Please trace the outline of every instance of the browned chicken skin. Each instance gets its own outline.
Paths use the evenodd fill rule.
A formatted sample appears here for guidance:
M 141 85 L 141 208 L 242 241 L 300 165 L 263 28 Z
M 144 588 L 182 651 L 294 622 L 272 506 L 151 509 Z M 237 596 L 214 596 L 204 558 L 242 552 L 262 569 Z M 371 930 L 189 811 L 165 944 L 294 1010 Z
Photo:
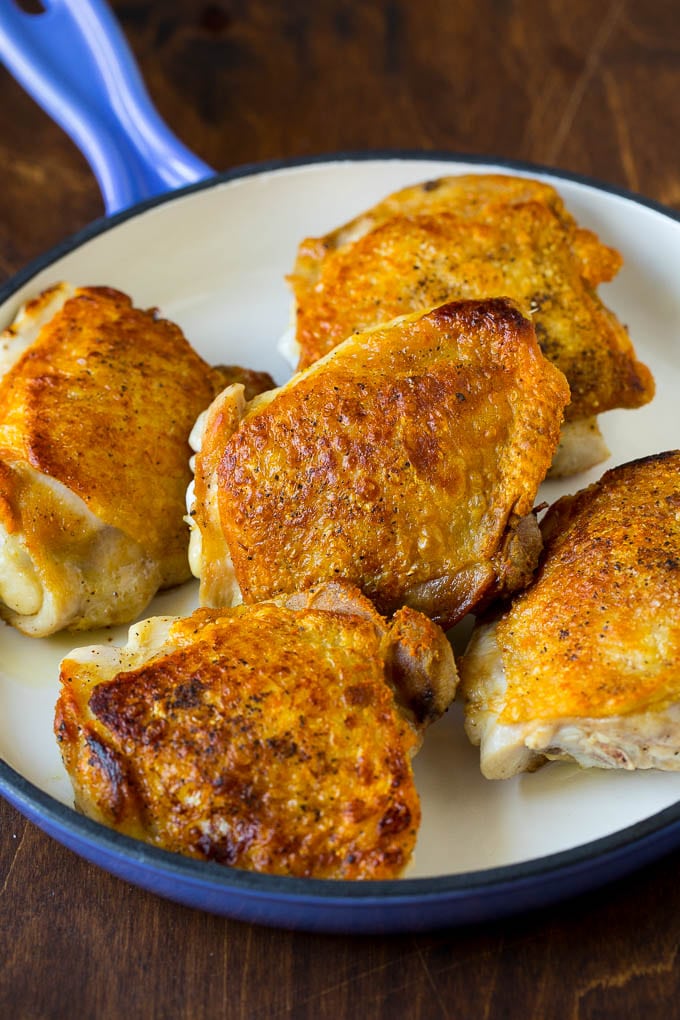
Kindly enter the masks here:
M 508 300 L 453 302 L 426 314 L 414 315 L 351 338 L 285 386 L 245 405 L 238 386 L 225 391 L 206 413 L 195 464 L 192 568 L 201 578 L 201 603 L 213 605 L 254 602 L 342 576 L 360 587 L 385 614 L 407 603 L 447 627 L 490 598 L 528 583 L 541 546 L 531 507 L 555 449 L 568 390 L 563 376 L 541 354 L 531 325 Z
M 235 365 L 216 365 L 215 370 L 219 375 L 222 388 L 238 383 L 244 386 L 244 398 L 249 401 L 259 394 L 276 387 L 276 382 L 268 372 L 255 370 Z
M 21 328 L 39 333 L 11 365 L 0 383 L 0 525 L 6 538 L 0 572 L 0 611 L 11 624 L 38 637 L 64 627 L 79 628 L 130 621 L 144 608 L 156 590 L 188 579 L 186 526 L 183 521 L 184 495 L 190 475 L 188 437 L 194 420 L 221 387 L 221 378 L 190 347 L 178 327 L 155 314 L 133 308 L 129 297 L 105 287 L 73 288 L 61 285 L 37 298 L 22 314 L 19 326 L 4 333 L 5 348 L 21 340 Z M 32 323 L 45 313 L 46 320 L 40 329 Z
M 655 388 L 649 370 L 637 361 L 627 332 L 596 295 L 595 286 L 613 277 L 622 263 L 617 252 L 602 245 L 594 234 L 578 227 L 553 188 L 541 182 L 498 175 L 468 175 L 432 181 L 398 192 L 328 236 L 302 241 L 291 280 L 296 302 L 296 339 L 300 347 L 299 369 L 311 364 L 351 334 L 404 314 L 461 298 L 511 297 L 533 321 L 543 353 L 566 374 L 572 399 L 565 415 L 570 427 L 565 433 L 581 449 L 564 455 L 557 473 L 570 474 L 604 458 L 606 450 L 592 417 L 615 407 L 637 407 L 651 400 Z
M 126 648 L 79 649 L 62 663 L 62 689 L 56 711 L 55 730 L 80 808 L 90 816 L 124 833 L 170 850 L 241 868 L 286 875 L 360 879 L 397 877 L 411 859 L 421 812 L 409 760 L 420 743 L 420 727 L 446 709 L 455 694 L 456 675 L 451 649 L 442 631 L 420 614 L 406 609 L 389 625 L 360 593 L 345 585 L 331 584 L 297 596 L 279 605 L 271 603 L 216 611 L 199 610 L 186 620 L 152 619 L 134 628 Z
M 482 770 L 491 778 L 508 776 L 553 758 L 571 758 L 583 764 L 607 767 L 680 769 L 680 452 L 672 451 L 615 467 L 589 488 L 556 501 L 541 524 L 546 547 L 533 585 L 516 597 L 496 621 L 479 624 L 461 664 L 462 678 L 467 701 L 467 729 L 474 742 L 482 744 Z

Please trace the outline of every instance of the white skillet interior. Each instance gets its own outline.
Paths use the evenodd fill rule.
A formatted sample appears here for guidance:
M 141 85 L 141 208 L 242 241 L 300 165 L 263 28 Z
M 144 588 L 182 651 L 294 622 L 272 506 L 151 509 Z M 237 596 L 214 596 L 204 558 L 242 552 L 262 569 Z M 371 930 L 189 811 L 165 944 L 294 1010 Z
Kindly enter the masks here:
M 21 303 L 46 286 L 63 278 L 79 285 L 107 284 L 128 292 L 139 306 L 155 306 L 181 326 L 190 340 L 207 360 L 269 370 L 280 383 L 291 373 L 275 347 L 288 322 L 290 297 L 284 276 L 291 268 L 300 239 L 328 231 L 401 186 L 445 174 L 476 172 L 523 172 L 499 166 L 416 159 L 370 159 L 319 162 L 240 177 L 173 198 L 102 232 L 44 268 L 0 307 L 0 327 L 8 323 Z M 423 822 L 411 877 L 453 874 L 524 861 L 573 847 L 618 831 L 680 800 L 680 774 L 586 772 L 560 763 L 506 782 L 486 782 L 479 773 L 477 752 L 463 735 L 460 709 L 456 707 L 430 731 L 416 762 L 416 774 L 423 805 Z M 649 364 L 657 380 L 657 397 L 646 409 L 605 414 L 600 422 L 613 455 L 607 464 L 563 484 L 547 483 L 538 496 L 548 501 L 588 484 L 610 465 L 680 445 L 680 289 L 676 272 L 680 261 L 680 223 L 653 208 L 587 184 L 552 176 L 545 177 L 558 188 L 575 217 L 623 253 L 625 266 L 615 281 L 600 291 L 630 329 L 639 356 Z M 77 645 L 124 641 L 126 628 L 61 635 L 45 640 L 28 639 L 0 624 L 0 756 L 32 783 L 68 805 L 72 797 L 51 729 L 59 659 Z M 195 584 L 159 596 L 144 615 L 190 612 L 196 602 Z

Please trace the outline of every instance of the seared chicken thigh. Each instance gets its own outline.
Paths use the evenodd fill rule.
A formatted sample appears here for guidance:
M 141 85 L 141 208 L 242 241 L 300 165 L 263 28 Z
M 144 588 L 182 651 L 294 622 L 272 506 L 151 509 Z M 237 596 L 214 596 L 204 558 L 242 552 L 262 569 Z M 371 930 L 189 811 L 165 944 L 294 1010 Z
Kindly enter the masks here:
M 674 451 L 632 462 L 608 471 L 600 481 L 576 494 L 558 499 L 541 524 L 546 548 L 534 583 L 495 620 L 477 625 L 461 664 L 461 681 L 466 700 L 466 729 L 473 743 L 481 744 L 481 769 L 487 778 L 505 778 L 551 759 L 571 759 L 587 767 L 680 769 L 680 452 Z
M 649 370 L 637 361 L 627 332 L 596 295 L 596 285 L 613 277 L 622 263 L 617 252 L 602 245 L 594 234 L 577 226 L 554 188 L 541 182 L 498 175 L 468 175 L 432 181 L 396 193 L 328 236 L 303 240 L 290 281 L 295 295 L 295 336 L 299 351 L 299 368 L 305 368 L 351 334 L 399 316 L 456 299 L 510 297 L 533 319 L 542 352 L 564 372 L 572 391 L 561 442 L 551 473 L 572 474 L 604 459 L 608 454 L 595 417 L 614 407 L 637 407 L 651 400 L 655 387 Z
M 410 763 L 423 727 L 446 709 L 454 696 L 457 677 L 451 648 L 442 631 L 423 616 L 406 608 L 389 624 L 356 589 L 335 583 L 274 603 L 220 610 L 199 610 L 187 619 L 153 618 L 131 628 L 127 646 L 77 649 L 62 664 L 62 688 L 56 712 L 55 730 L 80 810 L 117 830 L 163 848 L 241 868 L 286 875 L 360 879 L 398 877 L 410 860 L 419 826 L 420 808 Z
M 195 488 L 190 500 L 192 528 L 191 568 L 201 579 L 200 602 L 214 606 L 259 601 L 341 576 L 355 583 L 386 613 L 408 604 L 447 627 L 489 599 L 527 584 L 541 547 L 532 505 L 555 449 L 568 390 L 563 375 L 541 355 L 532 326 L 508 300 L 453 302 L 352 337 L 281 388 L 245 403 L 240 387 L 225 389 L 202 418 L 191 438 L 196 449 Z
M 221 377 L 193 351 L 176 326 L 153 313 L 133 309 L 129 297 L 108 288 L 75 288 L 62 284 L 31 302 L 2 337 L 2 359 L 6 372 L 0 383 L 0 614 L 27 635 L 44 636 L 62 628 L 83 628 L 132 620 L 159 589 L 188 579 L 187 536 L 183 521 L 184 492 L 190 478 L 188 436 L 195 418 L 221 388 Z

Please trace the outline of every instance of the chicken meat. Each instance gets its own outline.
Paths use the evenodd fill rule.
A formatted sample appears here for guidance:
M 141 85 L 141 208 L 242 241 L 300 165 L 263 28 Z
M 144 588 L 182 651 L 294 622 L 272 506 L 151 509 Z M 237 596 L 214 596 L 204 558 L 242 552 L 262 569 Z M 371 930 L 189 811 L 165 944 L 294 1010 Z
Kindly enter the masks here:
M 131 621 L 159 589 L 185 581 L 190 575 L 187 558 L 188 536 L 183 519 L 186 487 L 190 479 L 188 437 L 196 417 L 222 388 L 223 379 L 193 351 L 177 326 L 150 312 L 135 309 L 126 295 L 105 287 L 74 287 L 61 283 L 30 302 L 0 338 L 0 361 L 5 372 L 0 383 L 0 615 L 27 635 L 44 636 L 63 628 L 77 629 Z
M 354 336 L 280 388 L 246 403 L 239 386 L 228 387 L 202 416 L 190 438 L 195 450 L 195 483 L 189 499 L 192 540 L 189 559 L 199 579 L 201 604 L 215 606 L 257 602 L 340 577 L 355 583 L 386 614 L 408 604 L 447 627 L 492 598 L 526 585 L 540 553 L 540 537 L 532 507 L 558 442 L 561 418 L 569 393 L 564 377 L 540 352 L 532 326 L 509 300 L 452 302 L 430 312 L 412 315 Z
M 441 629 L 419 613 L 404 608 L 388 623 L 361 593 L 344 584 L 331 583 L 278 602 L 218 610 L 199 609 L 186 619 L 152 618 L 132 627 L 125 647 L 100 646 L 75 650 L 63 661 L 54 728 L 79 808 L 89 816 L 125 834 L 171 851 L 235 867 L 282 875 L 351 879 L 396 878 L 412 857 L 421 815 L 411 764 L 426 725 L 446 710 L 455 693 L 457 675 L 451 647 Z
M 431 181 L 397 192 L 354 220 L 327 235 L 303 240 L 290 278 L 295 300 L 293 331 L 301 369 L 308 366 L 348 336 L 402 314 L 421 310 L 455 299 L 511 297 L 525 314 L 532 316 L 540 346 L 547 357 L 564 372 L 572 391 L 559 446 L 550 471 L 553 476 L 573 474 L 607 458 L 608 452 L 597 423 L 597 415 L 615 407 L 635 408 L 649 401 L 655 392 L 651 372 L 637 360 L 627 331 L 596 294 L 595 286 L 614 277 L 622 262 L 618 252 L 602 244 L 592 232 L 577 226 L 554 187 L 535 180 L 499 175 L 467 175 Z
M 477 624 L 460 665 L 462 689 L 466 703 L 466 729 L 473 743 L 481 745 L 481 769 L 488 778 L 504 778 L 536 767 L 553 758 L 606 768 L 680 770 L 680 452 L 672 451 L 615 467 L 590 487 L 556 502 L 541 523 L 546 548 L 534 584 L 517 596 L 498 618 Z

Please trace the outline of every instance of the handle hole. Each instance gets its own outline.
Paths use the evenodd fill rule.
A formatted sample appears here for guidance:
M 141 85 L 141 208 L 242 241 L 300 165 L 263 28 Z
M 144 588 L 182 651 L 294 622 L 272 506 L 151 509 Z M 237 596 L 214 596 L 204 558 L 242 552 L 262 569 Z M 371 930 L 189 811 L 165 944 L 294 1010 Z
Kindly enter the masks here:
M 27 14 L 34 15 L 44 14 L 46 11 L 45 5 L 39 0 L 15 0 L 16 5 Z

